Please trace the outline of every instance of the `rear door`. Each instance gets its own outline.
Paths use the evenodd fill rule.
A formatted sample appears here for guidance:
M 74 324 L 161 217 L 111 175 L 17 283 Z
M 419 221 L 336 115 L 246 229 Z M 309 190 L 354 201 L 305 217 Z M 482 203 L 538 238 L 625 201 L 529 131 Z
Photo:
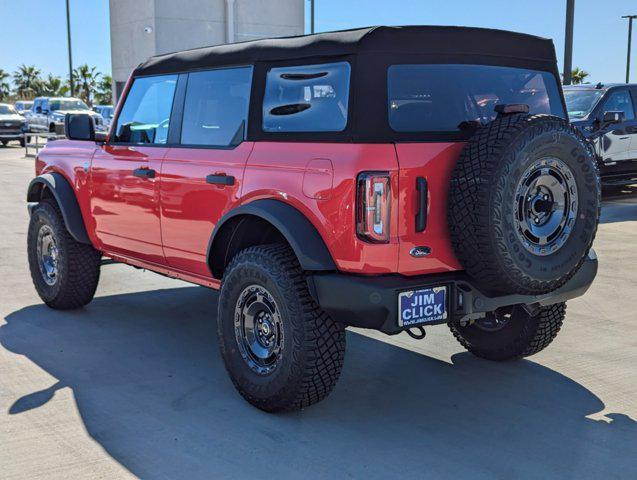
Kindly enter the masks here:
M 107 251 L 158 264 L 164 264 L 165 260 L 162 249 L 159 210 L 159 178 L 162 161 L 167 151 L 166 146 L 174 94 L 177 82 L 177 75 L 137 78 L 132 85 L 120 113 L 111 139 L 95 153 L 91 168 L 92 191 L 91 196 L 91 210 L 96 226 L 96 234 Z
M 178 101 L 183 110 L 182 121 L 171 134 L 171 143 L 175 144 L 169 150 L 163 162 L 161 178 L 161 217 L 163 246 L 167 261 L 171 267 L 198 275 L 210 276 L 206 260 L 207 248 L 213 229 L 220 217 L 238 201 L 245 164 L 253 146 L 251 142 L 244 141 L 248 117 L 248 110 L 252 78 L 252 66 L 245 66 L 194 72 L 181 76 L 179 89 L 184 98 Z

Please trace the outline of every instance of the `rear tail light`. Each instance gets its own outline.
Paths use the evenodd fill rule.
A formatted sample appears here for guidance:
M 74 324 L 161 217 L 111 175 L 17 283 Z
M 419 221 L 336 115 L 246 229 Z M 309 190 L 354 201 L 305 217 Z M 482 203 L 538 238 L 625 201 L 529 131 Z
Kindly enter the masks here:
M 389 230 L 390 224 L 390 175 L 386 172 L 364 172 L 358 175 L 357 186 L 357 233 L 360 238 L 366 241 L 374 243 L 388 243 L 390 234 Z

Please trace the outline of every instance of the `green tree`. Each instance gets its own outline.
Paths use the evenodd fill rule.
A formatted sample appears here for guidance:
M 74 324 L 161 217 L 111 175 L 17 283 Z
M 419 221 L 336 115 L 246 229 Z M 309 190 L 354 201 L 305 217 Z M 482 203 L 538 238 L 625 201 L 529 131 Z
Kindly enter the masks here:
M 63 82 L 60 77 L 49 74 L 48 75 L 47 79 L 41 82 L 41 94 L 48 96 L 64 96 L 68 92 L 69 88 L 66 82 Z
M 86 63 L 73 70 L 73 78 L 77 95 L 82 99 L 91 107 L 94 94 L 100 73 L 96 71 L 96 67 L 89 67 Z
M 102 75 L 95 92 L 94 98 L 97 104 L 108 105 L 112 103 L 112 77 L 108 75 Z
M 10 94 L 10 90 L 11 90 L 9 82 L 7 80 L 11 75 L 2 69 L 0 69 L 0 100 L 5 100 Z
M 576 67 L 576 68 L 572 70 L 571 75 L 572 84 L 580 84 L 584 83 L 584 81 L 589 75 L 589 73 L 583 70 L 578 67 Z
M 23 63 L 13 75 L 14 82 L 16 93 L 19 98 L 31 98 L 37 94 L 41 87 L 42 82 L 40 77 L 41 71 L 34 66 L 28 66 Z

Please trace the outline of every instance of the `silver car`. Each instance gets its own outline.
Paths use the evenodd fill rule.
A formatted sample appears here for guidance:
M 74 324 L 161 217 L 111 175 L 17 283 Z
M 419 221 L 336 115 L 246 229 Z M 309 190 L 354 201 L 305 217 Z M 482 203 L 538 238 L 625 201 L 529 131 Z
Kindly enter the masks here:
M 32 108 L 34 102 L 32 101 L 21 100 L 15 102 L 14 106 L 18 114 L 25 116 Z
M 103 120 L 103 124 L 106 130 L 110 127 L 114 114 L 114 107 L 111 105 L 94 105 L 92 110 L 100 114 Z
M 0 103 L 0 141 L 4 147 L 7 145 L 9 141 L 15 140 L 19 141 L 22 146 L 24 146 L 23 128 L 25 121 L 24 117 L 18 114 L 17 110 L 12 105 L 8 104 Z
M 37 97 L 31 110 L 26 116 L 28 132 L 40 132 L 63 133 L 64 129 L 64 120 L 67 113 L 84 113 L 93 117 L 97 129 L 99 130 L 103 123 L 101 116 L 93 111 L 81 100 L 77 98 L 67 97 Z

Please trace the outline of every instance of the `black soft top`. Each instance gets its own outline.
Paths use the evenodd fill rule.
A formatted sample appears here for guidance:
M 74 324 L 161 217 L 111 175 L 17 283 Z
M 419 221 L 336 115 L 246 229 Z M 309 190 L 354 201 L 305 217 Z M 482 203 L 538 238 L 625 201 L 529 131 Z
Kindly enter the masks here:
M 396 132 L 389 128 L 387 110 L 387 71 L 390 66 L 398 64 L 466 64 L 502 66 L 549 72 L 554 78 L 557 86 L 560 82 L 554 48 L 551 40 L 525 34 L 481 28 L 438 26 L 413 26 L 393 27 L 379 26 L 301 36 L 259 40 L 201 48 L 155 56 L 142 64 L 133 73 L 134 77 L 167 74 L 185 74 L 192 71 L 246 65 L 252 66 L 253 72 L 247 133 L 248 140 L 380 142 L 456 139 L 466 138 L 466 132 L 458 132 L 425 134 L 421 132 Z M 274 67 L 328 63 L 346 61 L 351 65 L 350 90 L 347 128 L 338 132 L 263 132 L 262 127 L 262 110 L 267 72 Z
M 415 55 L 427 57 L 433 63 L 446 62 L 500 64 L 547 70 L 554 68 L 556 60 L 553 42 L 549 39 L 513 32 L 491 29 L 450 26 L 401 26 L 397 27 L 378 26 L 300 36 L 257 40 L 195 49 L 155 56 L 140 65 L 135 72 L 135 76 L 175 73 L 220 66 L 314 58 L 365 54 L 394 56 Z

